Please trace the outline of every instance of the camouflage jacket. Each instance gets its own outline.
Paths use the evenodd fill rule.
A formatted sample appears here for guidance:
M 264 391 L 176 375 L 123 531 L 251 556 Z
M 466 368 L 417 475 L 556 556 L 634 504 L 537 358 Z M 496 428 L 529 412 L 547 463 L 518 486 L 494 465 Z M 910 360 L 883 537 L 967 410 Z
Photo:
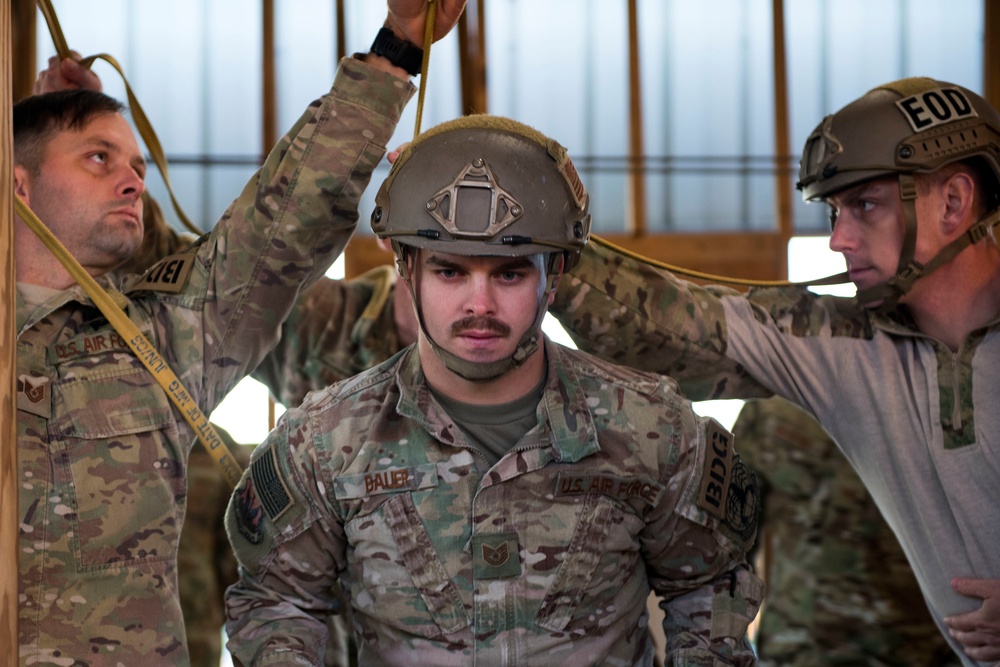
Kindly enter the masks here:
M 904 309 L 888 316 L 869 313 L 852 298 L 820 296 L 800 287 L 754 289 L 747 296 L 726 288 L 697 286 L 614 251 L 599 241 L 587 245 L 581 262 L 561 285 L 551 310 L 582 349 L 623 364 L 673 376 L 691 400 L 781 395 L 814 414 L 850 459 L 907 554 L 935 621 L 946 635 L 941 618 L 978 609 L 982 600 L 958 595 L 951 587 L 952 577 L 1000 578 L 1000 414 L 994 407 L 1000 392 L 1000 318 L 968 337 L 958 352 L 916 330 Z
M 744 634 L 760 603 L 761 584 L 745 565 L 745 548 L 756 527 L 755 482 L 732 450 L 730 435 L 715 423 L 697 418 L 668 379 L 618 368 L 547 342 L 548 380 L 538 411 L 540 423 L 484 475 L 477 467 L 476 452 L 428 391 L 414 346 L 373 370 L 307 397 L 300 409 L 290 410 L 254 456 L 227 512 L 227 530 L 241 564 L 242 581 L 227 592 L 229 648 L 243 664 L 320 664 L 325 635 L 322 615 L 332 607 L 331 583 L 339 580 L 350 595 L 361 665 L 517 665 L 653 664 L 645 603 L 651 587 L 665 598 L 667 654 L 675 665 L 752 665 L 755 661 Z
M 942 667 L 961 664 L 931 619 L 907 559 L 858 476 L 830 438 L 810 415 L 781 398 L 747 402 L 733 426 L 733 433 L 744 461 L 756 471 L 762 495 L 762 518 L 755 550 L 762 556 L 766 595 L 755 640 L 761 667 L 814 667 L 851 665 L 855 667 Z
M 21 664 L 92 665 L 187 665 L 188 659 L 176 579 L 176 552 L 186 493 L 185 463 L 194 435 L 161 388 L 78 286 L 57 294 L 32 312 L 19 298 L 17 314 L 18 432 L 21 519 L 19 636 Z M 209 413 L 275 342 L 280 325 L 303 283 L 317 279 L 343 248 L 356 224 L 358 203 L 413 86 L 357 61 L 345 60 L 331 92 L 312 105 L 272 151 L 263 166 L 209 236 L 184 253 L 167 258 L 141 276 L 130 277 L 116 289 L 104 280 L 130 317 L 170 365 L 204 413 Z
M 387 265 L 374 269 L 352 280 L 334 280 L 324 278 L 304 292 L 283 325 L 280 341 L 253 373 L 253 377 L 265 384 L 275 399 L 287 407 L 299 406 L 307 393 L 351 377 L 388 359 L 402 348 L 395 323 L 393 297 L 397 274 L 394 266 Z

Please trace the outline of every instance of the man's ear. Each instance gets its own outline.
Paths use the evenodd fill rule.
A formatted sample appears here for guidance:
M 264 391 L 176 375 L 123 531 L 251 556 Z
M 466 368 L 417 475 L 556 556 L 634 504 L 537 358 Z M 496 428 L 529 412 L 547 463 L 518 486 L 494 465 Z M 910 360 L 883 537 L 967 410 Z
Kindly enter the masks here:
M 959 233 L 963 233 L 972 223 L 976 222 L 975 205 L 975 182 L 971 175 L 964 171 L 958 171 L 947 178 L 942 188 L 942 194 L 944 202 L 944 208 L 942 220 L 942 232 L 949 237 Z
M 28 171 L 24 166 L 15 164 L 14 167 L 14 192 L 30 207 L 29 195 L 30 187 L 30 175 Z

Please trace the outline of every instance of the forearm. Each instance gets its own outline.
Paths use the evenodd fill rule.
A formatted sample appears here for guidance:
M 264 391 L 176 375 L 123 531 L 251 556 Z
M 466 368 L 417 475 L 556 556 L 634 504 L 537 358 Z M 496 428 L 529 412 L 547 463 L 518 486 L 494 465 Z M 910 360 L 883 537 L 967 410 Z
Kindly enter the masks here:
M 285 318 L 300 289 L 319 278 L 345 246 L 357 223 L 360 197 L 383 154 L 403 107 L 413 92 L 412 86 L 356 60 L 345 59 L 331 92 L 312 106 L 274 148 L 263 166 L 226 213 L 200 257 L 206 272 L 204 319 L 219 328 L 205 353 L 207 364 L 235 372 L 225 374 L 213 385 L 217 394 L 223 394 L 237 376 L 253 368 L 278 336 L 278 324 Z
M 762 583 L 744 564 L 721 575 L 708 584 L 688 593 L 664 600 L 659 604 L 665 613 L 663 625 L 666 638 L 667 663 L 680 666 L 755 665 L 756 659 L 746 635 L 748 628 L 759 608 L 763 591 Z

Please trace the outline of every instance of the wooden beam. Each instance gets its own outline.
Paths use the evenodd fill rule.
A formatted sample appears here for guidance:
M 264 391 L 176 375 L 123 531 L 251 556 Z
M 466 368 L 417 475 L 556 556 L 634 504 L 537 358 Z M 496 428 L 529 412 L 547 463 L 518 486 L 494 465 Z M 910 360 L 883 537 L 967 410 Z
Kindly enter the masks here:
M 10 0 L 0 0 L 0 132 L 0 216 L 0 302 L 6 314 L 0 327 L 0 666 L 15 667 L 18 663 L 18 555 L 19 533 L 17 441 L 15 393 L 16 358 L 16 302 L 13 245 L 13 205 L 12 188 L 13 178 L 12 129 L 12 46 L 11 23 L 12 16 Z
M 262 0 L 262 136 L 261 157 L 266 156 L 277 141 L 277 113 L 275 59 L 275 37 L 274 0 Z
M 995 108 L 1000 109 L 1000 5 L 994 0 L 984 0 L 984 42 L 983 65 L 983 97 Z
M 487 98 L 484 11 L 484 0 L 474 0 L 467 4 L 458 24 L 458 34 L 460 54 L 459 58 L 461 86 L 461 114 L 487 113 L 488 107 Z
M 784 240 L 785 248 L 794 233 L 793 194 L 793 183 L 792 174 L 786 170 L 787 163 L 785 157 L 791 155 L 786 53 L 785 47 L 784 0 L 772 0 L 773 18 L 773 37 L 775 148 L 776 161 L 774 189 L 775 195 L 775 209 L 778 222 L 778 234 Z M 782 250 L 777 258 L 782 278 L 787 277 L 787 250 Z
M 335 64 L 335 68 L 341 59 L 346 58 L 346 40 L 345 11 L 344 0 L 337 0 L 335 8 L 336 34 L 336 49 L 337 61 Z
M 37 11 L 35 0 L 12 0 L 9 14 L 12 19 L 12 39 L 3 43 L 12 43 L 10 66 L 12 73 L 12 103 L 31 95 L 36 77 L 36 61 L 37 41 L 36 37 Z
M 629 163 L 628 178 L 629 190 L 626 202 L 626 229 L 637 237 L 645 235 L 647 224 L 645 185 L 645 150 L 643 138 L 643 126 L 638 24 L 637 0 L 628 0 L 629 90 Z

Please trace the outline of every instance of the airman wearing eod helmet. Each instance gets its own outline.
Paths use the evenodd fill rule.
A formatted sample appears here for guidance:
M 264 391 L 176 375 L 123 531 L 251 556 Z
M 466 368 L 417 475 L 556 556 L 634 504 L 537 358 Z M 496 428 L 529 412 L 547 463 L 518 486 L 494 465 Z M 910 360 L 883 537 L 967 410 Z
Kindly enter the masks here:
M 889 311 L 915 287 L 915 283 L 950 262 L 966 247 L 992 234 L 992 229 L 1000 220 L 1000 211 L 996 211 L 1000 170 L 1000 115 L 978 95 L 962 87 L 926 78 L 911 78 L 880 86 L 822 121 L 808 139 L 801 163 L 799 187 L 807 201 L 824 200 L 831 204 L 833 225 L 832 248 L 845 254 L 861 302 Z M 883 263 L 881 253 L 895 248 L 866 248 L 853 227 L 860 221 L 872 219 L 880 202 L 858 196 L 870 193 L 890 196 L 885 203 L 895 209 L 898 197 L 903 225 L 896 266 Z M 927 210 L 922 231 L 918 219 L 921 198 L 934 199 L 949 192 L 949 186 L 971 194 L 974 223 L 936 230 Z
M 756 480 L 733 450 L 731 435 L 714 422 L 697 417 L 667 378 L 627 370 L 551 343 L 540 330 L 541 319 L 565 268 L 574 265 L 589 236 L 588 196 L 564 148 L 535 130 L 509 119 L 475 115 L 444 124 L 423 134 L 400 156 L 377 196 L 372 229 L 391 242 L 420 321 L 419 341 L 379 367 L 307 397 L 300 409 L 290 411 L 260 448 L 230 507 L 227 524 L 242 565 L 242 581 L 229 590 L 231 643 L 245 665 L 262 659 L 276 647 L 322 647 L 320 614 L 331 606 L 330 584 L 339 578 L 350 596 L 361 664 L 651 665 L 654 655 L 647 627 L 646 600 L 652 589 L 664 599 L 668 662 L 672 664 L 751 664 L 754 656 L 744 634 L 759 605 L 761 585 L 745 563 L 745 549 L 756 531 Z
M 673 376 L 689 399 L 750 398 L 777 393 L 811 412 L 845 452 L 906 552 L 936 624 L 965 664 L 1000 660 L 1000 551 L 991 545 L 1000 544 L 1000 412 L 994 409 L 1000 386 L 1000 254 L 993 233 L 1000 216 L 1000 115 L 978 95 L 962 86 L 916 77 L 879 86 L 822 121 L 808 139 L 802 157 L 799 187 L 807 201 L 823 201 L 830 206 L 833 228 L 829 246 L 844 255 L 858 298 L 820 296 L 800 286 L 761 288 L 742 293 L 716 286 L 693 285 L 601 245 L 592 243 L 558 292 L 551 309 L 582 349 L 630 366 Z

